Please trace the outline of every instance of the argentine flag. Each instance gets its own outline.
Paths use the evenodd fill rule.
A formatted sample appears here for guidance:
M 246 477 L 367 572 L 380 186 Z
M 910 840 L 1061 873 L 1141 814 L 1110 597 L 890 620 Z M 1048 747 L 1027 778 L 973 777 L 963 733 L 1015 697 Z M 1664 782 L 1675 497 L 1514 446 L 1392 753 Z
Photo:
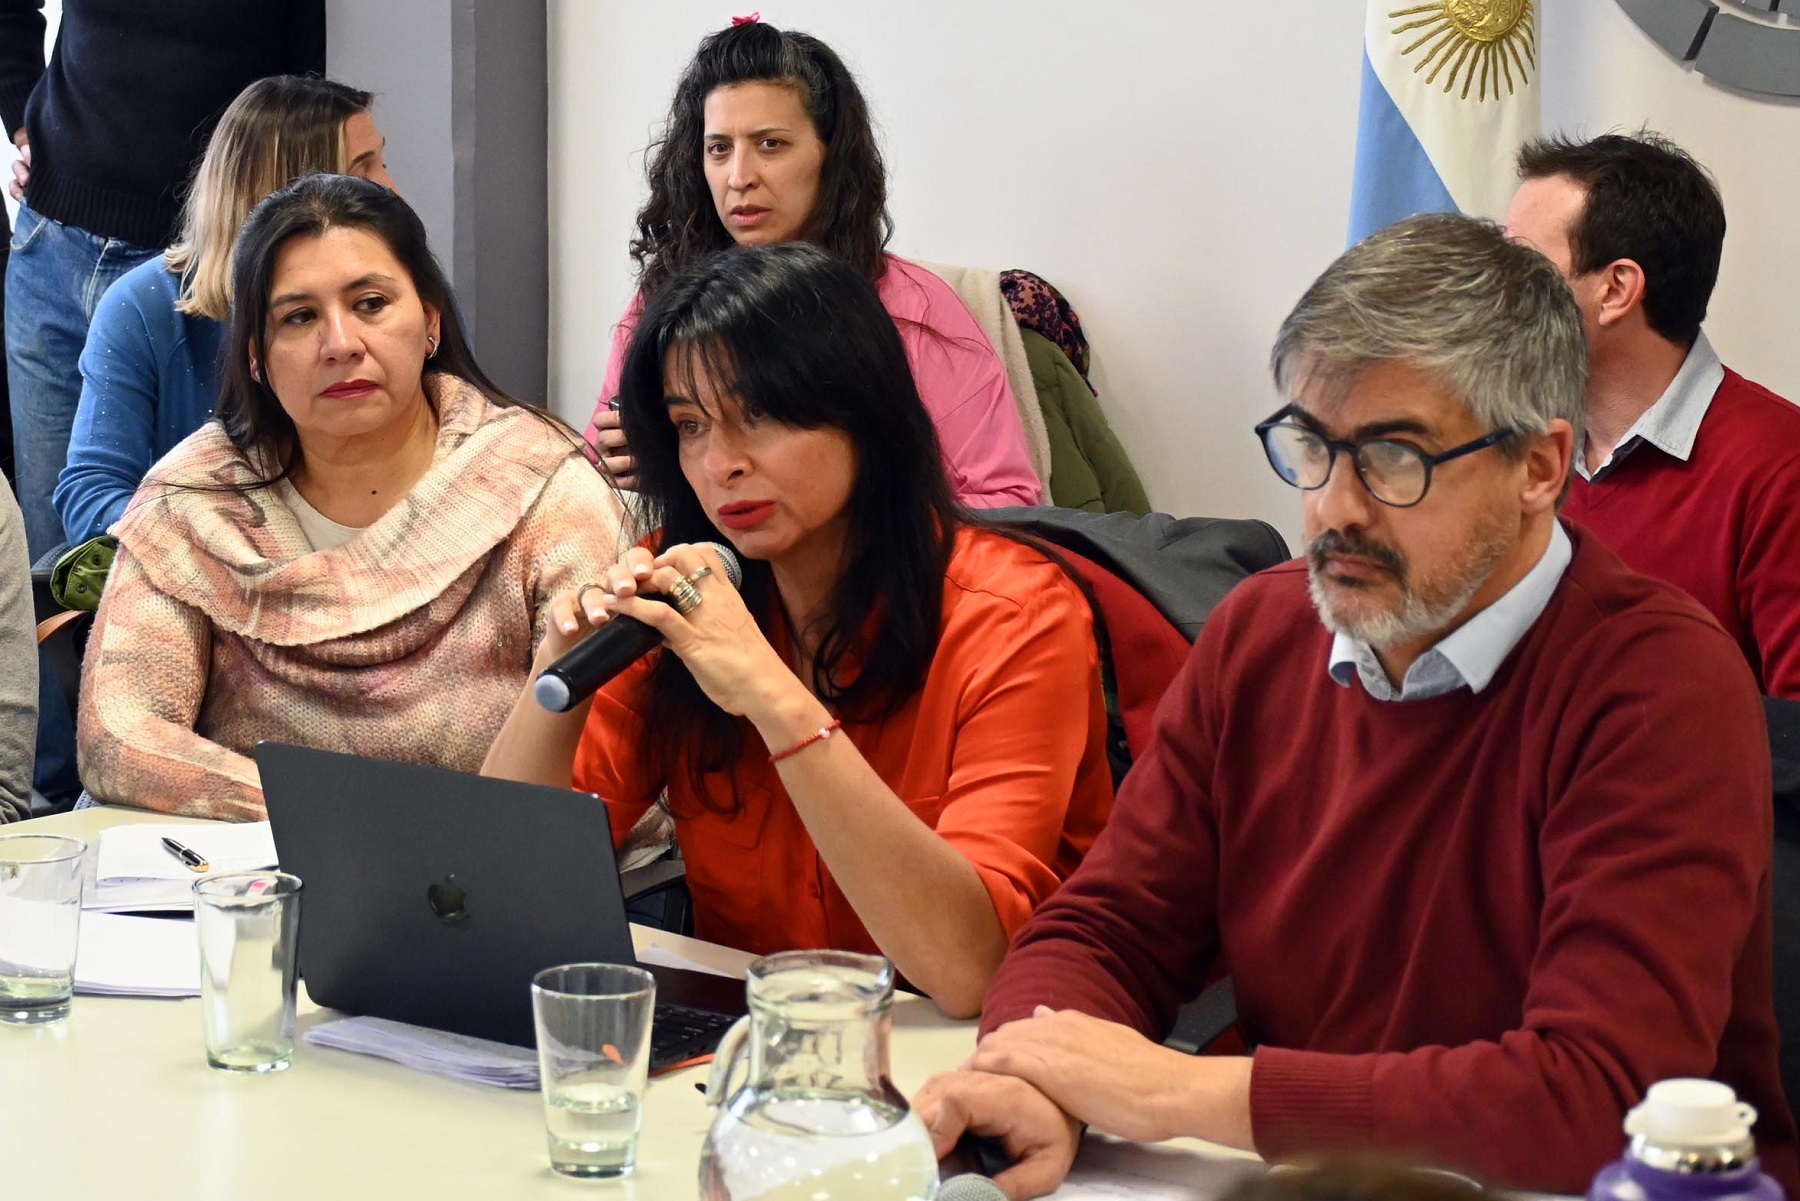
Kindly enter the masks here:
M 1349 235 L 1351 243 L 1392 222 L 1422 211 L 1453 211 L 1498 220 L 1516 187 L 1514 157 L 1521 143 L 1539 134 L 1537 4 L 1532 0 L 1368 0 L 1362 86 Z

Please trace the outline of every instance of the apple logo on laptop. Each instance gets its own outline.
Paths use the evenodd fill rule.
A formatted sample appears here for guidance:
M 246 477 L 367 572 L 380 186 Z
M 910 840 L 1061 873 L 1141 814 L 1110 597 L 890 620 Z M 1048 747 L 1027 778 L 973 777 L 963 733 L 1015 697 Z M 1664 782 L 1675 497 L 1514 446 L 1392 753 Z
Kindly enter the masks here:
M 459 925 L 467 922 L 469 915 L 465 907 L 466 893 L 456 882 L 455 873 L 445 875 L 443 882 L 430 884 L 427 891 L 428 903 L 433 913 L 446 925 Z

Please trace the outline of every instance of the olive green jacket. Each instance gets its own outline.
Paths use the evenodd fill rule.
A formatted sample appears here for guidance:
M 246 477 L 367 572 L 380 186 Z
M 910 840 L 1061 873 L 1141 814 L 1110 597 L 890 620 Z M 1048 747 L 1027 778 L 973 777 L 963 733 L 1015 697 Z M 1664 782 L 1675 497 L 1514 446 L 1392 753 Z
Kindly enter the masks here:
M 1138 475 L 1105 418 L 1096 396 L 1060 349 L 1035 331 L 1021 328 L 1021 335 L 1050 444 L 1051 474 L 1048 481 L 1052 502 L 1058 507 L 1098 512 L 1127 511 L 1143 517 L 1151 508 Z

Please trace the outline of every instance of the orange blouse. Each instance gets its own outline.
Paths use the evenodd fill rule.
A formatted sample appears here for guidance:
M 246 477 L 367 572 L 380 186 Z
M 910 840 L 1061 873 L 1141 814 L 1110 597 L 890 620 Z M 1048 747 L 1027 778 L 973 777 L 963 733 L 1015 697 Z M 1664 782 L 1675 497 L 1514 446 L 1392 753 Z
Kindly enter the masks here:
M 940 640 L 922 689 L 894 716 L 881 723 L 846 724 L 843 730 L 873 768 L 918 817 L 968 858 L 980 874 L 1008 937 L 1078 864 L 1110 814 L 1113 796 L 1104 746 L 1104 702 L 1089 608 L 1079 589 L 1049 560 L 1029 547 L 992 533 L 964 528 L 959 533 L 945 579 Z M 729 820 L 705 809 L 684 772 L 665 782 L 643 751 L 651 737 L 634 702 L 641 697 L 647 669 L 642 663 L 598 694 L 575 757 L 574 784 L 607 800 L 616 838 L 622 838 L 667 784 L 693 901 L 697 937 L 761 954 L 796 948 L 877 949 L 826 867 L 753 727 L 743 722 L 744 751 L 734 772 L 743 808 Z M 714 805 L 730 801 L 730 778 L 721 772 L 706 781 Z

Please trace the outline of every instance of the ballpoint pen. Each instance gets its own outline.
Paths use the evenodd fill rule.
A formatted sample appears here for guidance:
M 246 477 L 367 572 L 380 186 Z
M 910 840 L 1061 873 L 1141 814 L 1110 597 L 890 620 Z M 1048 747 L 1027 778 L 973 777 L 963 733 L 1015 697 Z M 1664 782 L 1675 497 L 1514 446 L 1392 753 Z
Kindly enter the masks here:
M 169 837 L 164 837 L 160 840 L 164 848 L 194 872 L 204 872 L 209 870 L 209 864 L 200 854 Z

